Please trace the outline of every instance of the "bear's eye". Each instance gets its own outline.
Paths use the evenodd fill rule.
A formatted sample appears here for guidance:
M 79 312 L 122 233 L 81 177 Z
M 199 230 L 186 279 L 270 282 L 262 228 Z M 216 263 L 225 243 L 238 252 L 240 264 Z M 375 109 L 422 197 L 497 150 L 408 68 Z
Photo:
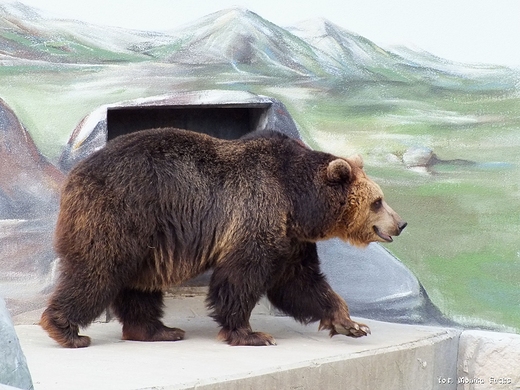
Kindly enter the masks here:
M 380 198 L 373 202 L 371 207 L 373 211 L 377 211 L 382 208 L 383 203 L 381 198 Z

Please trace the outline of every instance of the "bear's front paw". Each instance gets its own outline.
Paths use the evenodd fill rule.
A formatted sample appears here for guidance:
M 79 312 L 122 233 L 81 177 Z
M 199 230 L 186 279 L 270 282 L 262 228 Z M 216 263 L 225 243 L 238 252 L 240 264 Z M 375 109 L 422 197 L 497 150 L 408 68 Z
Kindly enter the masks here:
M 331 337 L 337 334 L 342 334 L 348 336 L 357 338 L 359 337 L 366 336 L 371 333 L 370 329 L 367 325 L 350 320 L 346 321 L 342 321 L 341 323 L 337 323 L 333 324 L 333 329 L 331 329 L 330 334 Z
M 366 324 L 358 323 L 348 318 L 340 320 L 341 319 L 328 319 L 321 320 L 319 330 L 326 329 L 330 330 L 330 337 L 338 334 L 342 334 L 351 337 L 359 337 L 366 336 L 371 333 L 370 329 Z
M 185 336 L 185 331 L 181 329 L 177 328 L 173 328 L 165 326 L 164 326 L 159 330 L 157 331 L 153 337 L 153 341 L 176 341 L 183 340 Z
M 140 341 L 176 341 L 184 339 L 185 333 L 182 329 L 168 327 L 159 322 L 154 327 L 143 325 L 132 325 L 124 324 L 122 338 L 123 340 Z
M 266 333 L 260 332 L 253 332 L 248 329 L 241 329 L 231 330 L 223 328 L 220 331 L 218 335 L 218 339 L 226 342 L 232 346 L 263 346 L 276 345 L 275 339 L 270 335 Z

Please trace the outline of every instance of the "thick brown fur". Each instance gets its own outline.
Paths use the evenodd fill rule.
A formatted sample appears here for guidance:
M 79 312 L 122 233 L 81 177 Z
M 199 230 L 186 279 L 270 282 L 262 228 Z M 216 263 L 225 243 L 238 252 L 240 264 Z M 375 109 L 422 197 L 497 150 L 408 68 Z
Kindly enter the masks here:
M 218 337 L 232 345 L 272 345 L 276 341 L 268 334 L 252 331 L 249 321 L 250 314 L 260 297 L 265 294 L 277 308 L 304 323 L 320 321 L 320 328 L 354 337 L 369 334 L 368 326 L 351 321 L 346 303 L 330 287 L 320 270 L 315 241 L 337 237 L 361 246 L 373 241 L 391 241 L 391 236 L 399 234 L 405 225 L 384 201 L 380 188 L 364 174 L 361 158 L 343 159 L 307 148 L 302 142 L 274 132 L 254 134 L 239 140 L 227 141 L 192 132 L 175 129 L 157 129 L 138 132 L 116 138 L 83 161 L 71 171 L 63 189 L 56 231 L 55 247 L 60 259 L 61 272 L 57 286 L 41 319 L 41 325 L 60 345 L 67 347 L 86 347 L 91 343 L 88 337 L 79 335 L 79 328 L 87 326 L 109 306 L 123 325 L 123 339 L 147 341 L 174 341 L 184 338 L 184 331 L 162 325 L 163 291 L 170 286 L 183 282 L 209 269 L 213 269 L 207 300 L 212 316 L 222 327 Z

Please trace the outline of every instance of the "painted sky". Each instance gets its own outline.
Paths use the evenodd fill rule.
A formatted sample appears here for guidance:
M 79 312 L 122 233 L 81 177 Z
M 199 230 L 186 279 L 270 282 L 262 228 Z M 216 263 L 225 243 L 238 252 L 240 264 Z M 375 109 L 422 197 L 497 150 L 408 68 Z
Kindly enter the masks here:
M 288 2 L 277 0 L 150 0 L 85 0 L 77 2 L 65 2 L 61 0 L 20 0 L 25 4 L 49 11 L 56 15 L 100 24 L 147 30 L 163 30 L 174 29 L 214 11 L 237 6 L 249 9 L 278 25 L 285 26 L 315 17 L 323 17 L 380 45 L 402 44 L 423 49 L 442 57 L 457 61 L 479 63 L 501 64 L 520 68 L 520 0 L 514 0 L 369 0 L 328 0 Z

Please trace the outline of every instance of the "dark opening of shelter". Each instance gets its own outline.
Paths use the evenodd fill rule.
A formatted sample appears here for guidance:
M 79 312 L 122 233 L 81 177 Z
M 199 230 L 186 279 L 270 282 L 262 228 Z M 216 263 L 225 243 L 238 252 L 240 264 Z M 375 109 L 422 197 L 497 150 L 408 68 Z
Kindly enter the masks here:
M 165 127 L 172 127 L 195 131 L 224 139 L 236 139 L 250 132 L 262 128 L 262 123 L 271 104 L 240 105 L 198 106 L 157 106 L 119 107 L 107 109 L 107 124 L 108 140 L 124 134 L 146 129 Z

